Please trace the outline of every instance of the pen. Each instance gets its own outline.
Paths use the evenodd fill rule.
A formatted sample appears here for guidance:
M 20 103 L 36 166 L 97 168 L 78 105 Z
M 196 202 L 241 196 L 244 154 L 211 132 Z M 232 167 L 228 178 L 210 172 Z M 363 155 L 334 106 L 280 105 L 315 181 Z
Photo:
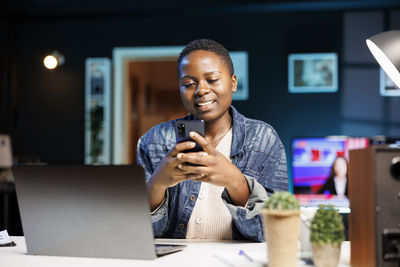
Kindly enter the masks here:
M 253 259 L 242 250 L 239 250 L 239 255 L 246 257 L 245 258 L 251 262 L 253 262 Z

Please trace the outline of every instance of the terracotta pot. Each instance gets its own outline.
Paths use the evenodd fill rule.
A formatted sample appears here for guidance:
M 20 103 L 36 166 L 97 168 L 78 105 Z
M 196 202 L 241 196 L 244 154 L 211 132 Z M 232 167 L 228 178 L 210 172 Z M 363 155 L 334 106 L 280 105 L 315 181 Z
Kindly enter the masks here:
M 340 245 L 335 245 L 329 244 L 325 245 L 321 245 L 313 243 L 312 245 L 313 257 L 313 261 L 315 266 L 318 267 L 337 267 L 340 257 Z
M 300 231 L 300 210 L 274 210 L 262 209 L 261 213 L 263 217 L 264 227 L 264 237 L 267 243 L 267 249 L 268 267 L 295 267 L 297 261 L 298 243 Z

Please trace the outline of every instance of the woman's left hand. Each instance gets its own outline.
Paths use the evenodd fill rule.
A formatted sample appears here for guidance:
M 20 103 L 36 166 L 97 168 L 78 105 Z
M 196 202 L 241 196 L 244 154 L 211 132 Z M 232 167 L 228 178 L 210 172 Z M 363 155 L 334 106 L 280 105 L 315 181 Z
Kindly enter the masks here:
M 222 186 L 226 188 L 233 202 L 238 205 L 244 206 L 247 202 L 249 195 L 249 190 L 246 179 L 239 169 L 234 165 L 221 153 L 209 143 L 208 144 L 205 138 L 195 132 L 191 132 L 190 135 L 192 139 L 201 145 L 204 151 L 203 152 L 181 153 L 177 154 L 177 158 L 186 163 L 177 166 L 182 172 L 190 174 L 191 173 L 198 173 L 202 174 L 201 178 L 197 178 L 193 180 L 214 184 L 218 186 Z

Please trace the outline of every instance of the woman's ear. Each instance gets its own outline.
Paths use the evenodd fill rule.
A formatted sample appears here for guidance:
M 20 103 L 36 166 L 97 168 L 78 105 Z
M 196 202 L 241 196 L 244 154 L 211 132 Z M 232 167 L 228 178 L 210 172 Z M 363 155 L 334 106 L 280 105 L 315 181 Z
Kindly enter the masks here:
M 232 77 L 232 92 L 236 92 L 237 90 L 237 78 L 235 74 L 233 74 Z

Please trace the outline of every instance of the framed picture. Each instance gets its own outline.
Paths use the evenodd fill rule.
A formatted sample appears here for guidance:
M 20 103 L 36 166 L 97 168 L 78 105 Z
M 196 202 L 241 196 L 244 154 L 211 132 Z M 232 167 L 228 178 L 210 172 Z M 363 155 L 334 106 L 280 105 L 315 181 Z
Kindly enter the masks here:
M 110 58 L 87 58 L 85 66 L 85 164 L 110 164 L 111 160 L 110 146 L 111 136 L 111 98 L 110 96 L 111 92 L 110 88 L 111 82 L 110 78 L 111 66 Z
M 400 89 L 390 78 L 384 71 L 381 67 L 380 69 L 380 95 L 383 96 L 400 96 Z
M 338 88 L 338 58 L 336 53 L 312 53 L 308 54 L 290 54 L 288 58 L 288 89 L 290 93 L 318 93 L 337 92 Z
M 237 90 L 232 96 L 232 100 L 248 100 L 249 95 L 248 80 L 248 53 L 245 51 L 236 51 L 234 52 L 230 52 L 231 59 L 234 66 L 234 70 L 237 77 Z

